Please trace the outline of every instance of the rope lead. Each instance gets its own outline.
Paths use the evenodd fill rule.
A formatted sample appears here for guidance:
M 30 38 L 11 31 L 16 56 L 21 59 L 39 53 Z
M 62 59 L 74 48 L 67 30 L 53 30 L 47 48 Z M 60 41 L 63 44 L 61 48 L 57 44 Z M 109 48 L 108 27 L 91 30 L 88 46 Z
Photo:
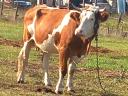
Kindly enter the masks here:
M 101 81 L 100 74 L 99 61 L 98 54 L 99 56 L 98 51 L 98 35 L 97 33 L 95 38 L 96 44 L 96 62 L 97 68 L 96 66 L 97 74 L 98 82 L 99 82 L 101 89 L 105 92 L 106 92 L 105 88 L 103 86 Z

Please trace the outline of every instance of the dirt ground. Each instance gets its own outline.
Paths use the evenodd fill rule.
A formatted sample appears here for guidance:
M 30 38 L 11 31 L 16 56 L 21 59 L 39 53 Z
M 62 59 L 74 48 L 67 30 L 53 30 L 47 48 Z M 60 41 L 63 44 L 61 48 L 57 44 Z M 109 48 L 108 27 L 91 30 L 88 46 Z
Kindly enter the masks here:
M 22 47 L 23 43 L 22 41 L 18 41 L 10 40 L 2 38 L 0 38 L 0 45 L 10 46 L 17 47 Z M 106 48 L 97 47 L 99 48 L 97 49 L 96 47 L 91 46 L 90 51 L 92 52 L 96 52 L 98 50 L 98 52 L 103 53 L 107 53 L 112 52 L 112 51 Z
M 2 38 L 0 38 L 0 45 L 4 45 L 16 47 L 21 47 L 23 45 L 22 42 L 23 41 L 17 41 L 9 40 Z

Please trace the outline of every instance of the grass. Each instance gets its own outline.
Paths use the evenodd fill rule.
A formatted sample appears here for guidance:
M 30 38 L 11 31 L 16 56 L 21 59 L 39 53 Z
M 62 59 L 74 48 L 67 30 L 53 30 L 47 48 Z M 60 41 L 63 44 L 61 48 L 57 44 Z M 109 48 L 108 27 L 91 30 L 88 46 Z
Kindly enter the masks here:
M 20 21 L 20 23 L 16 22 L 18 23 L 14 22 L 11 22 L 0 20 L 0 37 L 13 40 L 22 40 L 23 27 L 21 23 Z
M 0 56 L 0 60 L 4 60 L 7 61 L 5 60 L 13 62 L 17 62 L 18 55 L 21 49 L 22 48 L 19 48 L 11 46 L 6 46 L 0 45 L 0 54 L 1 52 Z M 36 52 L 34 48 L 32 48 L 30 54 L 30 56 L 29 61 L 33 63 L 37 63 L 35 62 L 40 61 L 39 57 L 40 58 L 39 52 Z M 39 60 L 38 61 L 38 59 L 39 59 Z

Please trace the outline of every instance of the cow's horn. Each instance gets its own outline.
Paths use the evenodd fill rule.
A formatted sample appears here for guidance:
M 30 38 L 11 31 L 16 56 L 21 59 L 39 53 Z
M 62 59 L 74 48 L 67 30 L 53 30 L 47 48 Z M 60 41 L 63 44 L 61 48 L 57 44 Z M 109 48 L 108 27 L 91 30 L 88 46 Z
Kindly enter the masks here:
M 106 10 L 105 6 L 104 8 L 99 10 L 101 12 L 106 11 Z

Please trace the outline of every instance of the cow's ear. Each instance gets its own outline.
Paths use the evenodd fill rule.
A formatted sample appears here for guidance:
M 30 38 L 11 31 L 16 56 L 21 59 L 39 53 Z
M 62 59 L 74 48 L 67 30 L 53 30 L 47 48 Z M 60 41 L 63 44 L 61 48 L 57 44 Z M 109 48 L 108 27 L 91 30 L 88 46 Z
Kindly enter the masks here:
M 100 12 L 99 10 L 99 16 L 98 16 L 101 22 L 103 22 L 107 20 L 109 16 L 109 13 L 106 11 Z
M 80 19 L 80 13 L 76 12 L 72 12 L 70 16 L 71 18 L 77 21 L 81 20 Z

